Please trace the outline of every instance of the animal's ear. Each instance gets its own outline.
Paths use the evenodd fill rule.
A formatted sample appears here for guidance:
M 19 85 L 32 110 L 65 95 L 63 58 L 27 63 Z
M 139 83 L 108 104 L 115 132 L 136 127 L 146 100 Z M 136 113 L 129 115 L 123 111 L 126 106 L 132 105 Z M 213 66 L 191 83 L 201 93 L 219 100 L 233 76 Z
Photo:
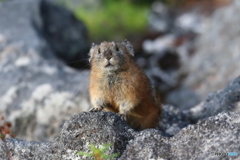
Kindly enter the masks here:
M 122 45 L 123 43 L 130 54 L 131 55 L 134 57 L 134 50 L 132 45 L 129 41 L 125 39 L 126 40 L 122 41 Z
M 89 62 L 91 62 L 94 50 L 94 49 L 97 45 L 94 43 L 92 43 L 91 48 L 88 54 L 89 58 Z

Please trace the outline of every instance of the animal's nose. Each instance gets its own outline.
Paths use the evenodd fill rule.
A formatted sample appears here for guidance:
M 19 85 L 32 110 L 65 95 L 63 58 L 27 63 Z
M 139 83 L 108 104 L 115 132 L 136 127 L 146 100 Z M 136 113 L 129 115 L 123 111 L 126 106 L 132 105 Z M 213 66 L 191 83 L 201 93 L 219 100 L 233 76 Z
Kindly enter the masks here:
M 107 60 L 110 60 L 112 57 L 112 53 L 111 52 L 107 52 L 106 55 L 105 55 Z

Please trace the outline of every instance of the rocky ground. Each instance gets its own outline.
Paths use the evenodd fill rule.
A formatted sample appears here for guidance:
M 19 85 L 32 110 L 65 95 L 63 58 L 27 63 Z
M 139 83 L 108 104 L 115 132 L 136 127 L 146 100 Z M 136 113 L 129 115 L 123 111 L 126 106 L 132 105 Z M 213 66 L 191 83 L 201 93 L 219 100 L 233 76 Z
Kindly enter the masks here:
M 88 93 L 87 89 L 89 70 L 78 71 L 69 67 L 58 58 L 61 50 L 69 50 L 68 40 L 80 43 L 82 47 L 71 50 L 73 57 L 83 56 L 78 54 L 88 47 L 86 29 L 82 23 L 75 20 L 74 16 L 68 11 L 46 1 L 38 0 L 13 0 L 0 3 L 0 112 L 13 124 L 12 128 L 16 138 L 7 138 L 7 144 L 13 159 L 88 159 L 75 153 L 79 151 L 89 152 L 89 143 L 98 146 L 109 143 L 113 143 L 106 154 L 119 153 L 119 159 L 231 159 L 239 158 L 239 156 L 230 157 L 224 154 L 232 151 L 240 154 L 240 80 L 239 64 L 240 52 L 239 44 L 240 22 L 236 15 L 240 10 L 240 2 L 236 0 L 230 5 L 215 11 L 212 15 L 207 17 L 192 11 L 175 16 L 170 22 L 163 17 L 157 24 L 166 23 L 155 29 L 164 33 L 155 40 L 145 40 L 142 47 L 148 55 L 148 60 L 138 56 L 137 61 L 143 63 L 146 72 L 161 92 L 166 93 L 164 100 L 167 105 L 163 105 L 163 114 L 158 129 L 149 129 L 138 132 L 132 129 L 114 113 L 104 112 L 95 113 L 83 112 L 89 109 Z M 64 24 L 55 26 L 48 18 L 53 18 L 57 11 L 63 12 L 67 22 L 72 23 L 73 28 L 68 30 L 62 28 L 70 28 Z M 154 4 L 153 12 L 156 19 L 159 14 L 168 16 L 169 12 L 162 4 Z M 0 146 L 0 159 L 7 159 L 6 149 L 1 141 Z M 55 35 L 59 35 L 59 42 L 63 48 L 59 48 Z M 157 26 L 150 22 L 152 29 Z M 77 37 L 70 37 L 77 33 Z
M 157 129 L 149 129 L 139 132 L 133 130 L 119 117 L 112 113 L 108 112 L 102 112 L 96 113 L 84 112 L 80 114 L 72 116 L 69 120 L 64 123 L 61 131 L 54 141 L 50 142 L 33 142 L 16 139 L 8 139 L 7 144 L 13 159 L 83 159 L 87 159 L 86 157 L 77 155 L 76 152 L 81 151 L 90 152 L 88 145 L 92 143 L 98 147 L 104 144 L 112 143 L 112 147 L 107 152 L 107 154 L 117 153 L 121 154 L 118 158 L 123 160 L 128 159 L 143 159 L 147 160 L 152 159 L 225 159 L 230 157 L 225 154 L 229 152 L 239 152 L 240 120 L 239 122 L 240 113 L 232 112 L 222 113 L 199 122 L 194 125 L 189 125 L 171 138 L 162 136 L 162 135 Z M 1 146 L 1 157 L 2 159 L 6 158 L 3 146 Z M 216 155 L 219 153 L 225 153 L 222 155 Z

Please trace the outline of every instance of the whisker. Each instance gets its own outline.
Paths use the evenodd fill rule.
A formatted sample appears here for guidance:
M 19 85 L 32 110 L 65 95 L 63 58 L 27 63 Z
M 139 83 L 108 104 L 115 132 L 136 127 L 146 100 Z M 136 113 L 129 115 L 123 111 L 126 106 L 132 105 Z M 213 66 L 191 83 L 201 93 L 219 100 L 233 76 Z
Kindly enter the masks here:
M 88 66 L 90 67 L 90 64 L 87 64 L 81 67 L 82 68 L 77 68 L 77 70 L 89 69 Z
M 68 86 L 70 86 L 79 75 L 77 75 L 73 78 L 72 79 L 72 80 L 65 85 L 62 89 L 62 91 L 66 90 Z
M 82 59 L 74 61 L 68 62 L 67 63 L 67 64 L 71 64 L 79 62 L 88 61 L 88 58 L 84 59 Z

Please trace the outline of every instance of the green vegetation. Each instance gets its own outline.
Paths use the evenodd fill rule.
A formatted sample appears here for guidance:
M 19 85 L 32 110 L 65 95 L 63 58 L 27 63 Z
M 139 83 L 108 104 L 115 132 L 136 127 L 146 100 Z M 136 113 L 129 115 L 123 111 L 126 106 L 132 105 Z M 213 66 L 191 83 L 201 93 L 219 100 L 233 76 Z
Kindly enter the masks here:
M 146 29 L 147 21 L 147 16 L 148 6 L 144 5 L 135 5 L 131 1 L 127 0 L 115 0 L 117 1 L 109 0 L 104 0 L 100 6 L 94 8 L 81 7 L 77 7 L 74 11 L 76 16 L 80 19 L 84 21 L 89 31 L 90 37 L 93 40 L 101 41 L 104 40 L 121 40 L 133 35 L 140 34 Z
M 98 148 L 96 147 L 92 144 L 91 143 L 89 147 L 92 152 L 93 153 L 82 152 L 78 151 L 80 152 L 77 152 L 77 154 L 82 156 L 93 157 L 97 160 L 101 160 L 114 158 L 118 156 L 120 154 L 116 153 L 111 155 L 107 155 L 106 152 L 112 144 L 105 144 Z
M 78 19 L 82 20 L 85 24 L 88 29 L 90 37 L 90 41 L 95 42 L 100 42 L 104 40 L 117 40 L 117 41 L 143 34 L 147 27 L 147 16 L 152 4 L 155 0 L 99 0 L 101 1 L 95 0 L 83 0 L 80 4 L 75 4 L 68 0 L 59 0 L 60 4 L 71 8 Z M 187 0 L 157 0 L 164 3 L 169 6 L 175 6 L 181 4 Z

